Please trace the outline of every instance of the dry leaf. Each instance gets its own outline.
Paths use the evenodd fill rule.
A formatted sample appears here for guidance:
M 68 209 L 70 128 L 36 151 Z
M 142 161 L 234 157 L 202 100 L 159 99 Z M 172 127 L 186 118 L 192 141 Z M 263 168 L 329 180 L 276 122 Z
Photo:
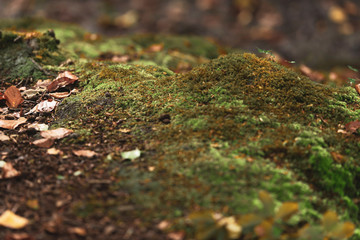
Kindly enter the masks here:
M 8 141 L 11 139 L 9 137 L 2 132 L 0 130 L 0 141 Z
M 84 237 L 85 237 L 87 233 L 86 229 L 79 227 L 72 227 L 68 229 L 69 233 L 73 233 L 79 236 Z
M 6 90 L 4 94 L 4 98 L 6 99 L 6 103 L 9 108 L 16 108 L 24 101 L 19 90 L 14 86 L 11 86 Z
M 276 219 L 281 219 L 284 221 L 288 220 L 290 217 L 298 211 L 298 203 L 292 202 L 284 202 L 280 207 L 277 212 L 275 218 Z
M 54 139 L 47 138 L 43 138 L 41 139 L 36 140 L 32 143 L 35 145 L 39 147 L 41 147 L 48 148 L 52 146 L 54 142 Z
M 346 128 L 347 132 L 352 133 L 356 132 L 357 130 L 360 126 L 360 121 L 357 120 L 355 121 L 350 122 L 345 125 L 345 130 Z
M 11 163 L 5 163 L 2 167 L 2 172 L 0 176 L 0 179 L 4 179 L 13 178 L 19 176 L 21 173 L 15 169 L 13 167 Z
M 1 225 L 8 228 L 16 229 L 20 229 L 26 226 L 29 222 L 29 220 L 25 218 L 19 216 L 15 214 L 11 211 L 10 210 L 6 210 L 0 217 L 0 225 Z
M 74 75 L 70 72 L 69 71 L 65 71 L 65 72 L 59 74 L 55 80 L 49 85 L 47 86 L 47 90 L 48 92 L 52 92 L 58 89 L 59 88 L 64 87 L 75 82 L 77 79 L 78 81 L 78 77 Z
M 73 131 L 69 129 L 63 128 L 58 128 L 58 129 L 43 131 L 40 133 L 42 137 L 50 139 L 60 139 L 65 137 L 71 134 Z
M 56 93 L 51 93 L 49 94 L 50 96 L 58 99 L 62 99 L 67 97 L 70 96 L 71 93 L 69 92 L 54 92 Z
M 26 233 L 11 233 L 5 236 L 5 240 L 35 240 L 35 238 L 34 238 L 30 235 Z
M 50 155 L 61 155 L 64 153 L 62 151 L 55 148 L 51 148 L 47 150 L 47 153 Z
M 320 82 L 324 80 L 325 78 L 324 74 L 323 74 L 320 72 L 315 71 L 306 66 L 302 64 L 302 65 L 299 66 L 299 68 L 301 72 L 312 80 L 318 82 Z
M 51 83 L 52 82 L 51 79 L 47 79 L 45 80 L 38 80 L 35 86 L 38 87 L 48 88 L 46 87 L 49 86 Z
M 167 234 L 167 238 L 171 240 L 183 240 L 185 236 L 185 232 L 183 231 L 178 231 L 180 232 L 175 232 L 169 233 Z
M 86 157 L 91 158 L 97 155 L 97 153 L 93 151 L 89 150 L 73 150 L 73 152 L 76 156 L 81 157 Z
M 14 120 L 0 120 L 0 128 L 10 129 L 14 129 L 20 125 L 21 124 L 25 123 L 27 120 L 26 118 L 22 117 L 18 118 L 20 119 Z
M 34 112 L 49 112 L 53 111 L 58 104 L 58 102 L 57 101 L 49 100 L 44 100 L 46 101 L 42 101 L 39 103 L 27 113 L 24 115 L 28 115 Z

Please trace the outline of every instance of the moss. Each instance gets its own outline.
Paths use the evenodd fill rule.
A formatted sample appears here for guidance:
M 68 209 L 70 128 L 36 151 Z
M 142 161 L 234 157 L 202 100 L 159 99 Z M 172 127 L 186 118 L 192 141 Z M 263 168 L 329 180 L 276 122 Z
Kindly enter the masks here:
M 130 214 L 171 219 L 185 215 L 194 208 L 213 209 L 233 214 L 248 212 L 256 208 L 256 192 L 261 189 L 269 190 L 280 201 L 298 200 L 305 208 L 300 217 L 309 221 L 321 216 L 320 212 L 329 207 L 337 207 L 345 216 L 357 221 L 356 204 L 351 200 L 359 197 L 358 164 L 360 146 L 355 136 L 346 137 L 337 133 L 337 126 L 357 118 L 359 98 L 352 88 L 338 89 L 318 84 L 268 59 L 260 58 L 248 53 L 242 54 L 234 53 L 209 61 L 218 55 L 218 46 L 210 41 L 195 37 L 159 36 L 153 35 L 110 38 L 89 38 L 86 32 L 71 25 L 67 28 L 51 23 L 61 41 L 60 46 L 50 33 L 39 33 L 35 38 L 40 49 L 32 49 L 26 40 L 12 42 L 21 33 L 6 31 L 0 42 L 5 47 L 1 51 L 15 50 L 19 53 L 24 52 L 10 61 L 19 63 L 19 67 L 14 73 L 20 78 L 24 76 L 38 78 L 44 76 L 29 58 L 33 58 L 46 69 L 56 72 L 71 69 L 79 78 L 80 93 L 63 100 L 56 112 L 57 119 L 52 127 L 68 127 L 75 130 L 76 134 L 61 143 L 65 144 L 101 141 L 109 157 L 100 168 L 117 180 L 110 186 L 113 191 L 126 191 L 127 199 L 120 203 L 115 198 L 102 202 L 89 194 L 86 204 L 80 203 L 74 208 L 80 215 L 105 213 L 115 218 L 121 214 L 116 208 L 122 204 L 134 203 L 137 210 L 132 210 Z M 129 150 L 136 145 L 143 153 L 140 159 L 130 162 L 122 161 L 119 146 L 122 142 L 121 150 Z M 57 65 L 64 58 L 63 49 L 67 49 L 74 58 L 74 65 L 66 69 Z M 96 59 L 107 52 L 111 56 L 126 55 L 130 58 L 128 63 L 113 63 L 110 58 Z M 44 23 L 36 26 L 36 22 L 27 24 L 23 22 L 20 28 L 47 28 Z M 153 44 L 162 44 L 162 48 L 155 51 L 150 50 Z M 167 125 L 159 119 L 165 115 L 168 119 Z M 344 159 L 340 162 L 334 158 L 340 154 Z M 182 69 L 186 69 L 183 74 L 174 74 Z M 336 195 L 336 191 L 342 195 L 340 200 Z M 10 52 L 0 56 L 10 57 Z M 130 129 L 125 134 L 121 129 Z M 148 171 L 150 165 L 154 171 Z

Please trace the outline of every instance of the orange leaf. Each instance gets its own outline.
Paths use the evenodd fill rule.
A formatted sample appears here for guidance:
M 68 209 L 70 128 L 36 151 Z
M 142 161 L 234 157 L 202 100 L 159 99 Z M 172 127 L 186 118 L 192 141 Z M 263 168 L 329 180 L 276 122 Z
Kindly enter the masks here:
M 331 231 L 330 236 L 337 239 L 346 239 L 352 236 L 354 232 L 355 228 L 355 226 L 353 223 L 349 222 L 345 222 L 343 223 L 338 225 L 335 229 L 336 230 Z
M 9 108 L 16 108 L 24 101 L 19 90 L 14 86 L 11 86 L 6 90 L 4 94 L 4 98 L 6 99 L 6 103 Z

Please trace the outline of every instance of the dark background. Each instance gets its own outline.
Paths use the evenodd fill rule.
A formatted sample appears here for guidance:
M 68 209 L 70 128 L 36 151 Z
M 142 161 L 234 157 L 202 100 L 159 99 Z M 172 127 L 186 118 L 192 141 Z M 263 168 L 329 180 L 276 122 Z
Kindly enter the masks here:
M 165 33 L 186 34 L 207 36 L 216 39 L 219 43 L 233 47 L 237 47 L 256 52 L 256 47 L 273 50 L 281 54 L 284 58 L 318 68 L 328 68 L 338 65 L 345 65 L 350 64 L 360 68 L 360 1 L 350 0 L 219 0 L 90 0 L 0 0 L 0 18 L 17 18 L 27 16 L 39 16 L 79 24 L 89 31 L 110 35 L 119 35 L 131 33 Z

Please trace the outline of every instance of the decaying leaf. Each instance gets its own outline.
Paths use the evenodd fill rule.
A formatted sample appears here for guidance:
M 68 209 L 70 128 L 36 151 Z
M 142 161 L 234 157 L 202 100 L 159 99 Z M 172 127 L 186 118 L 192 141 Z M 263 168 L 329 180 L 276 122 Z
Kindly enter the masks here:
M 47 150 L 47 153 L 50 155 L 61 155 L 64 153 L 60 150 L 55 148 L 51 148 Z
M 179 231 L 177 232 L 168 233 L 167 235 L 167 238 L 170 240 L 183 240 L 185 236 L 185 232 L 183 231 Z
M 357 130 L 360 126 L 360 121 L 358 120 L 350 122 L 345 125 L 345 128 L 347 132 L 352 133 L 356 132 Z
M 29 220 L 20 216 L 16 215 L 16 214 L 9 210 L 6 210 L 0 217 L 0 225 L 9 228 L 16 229 L 20 229 L 26 226 L 29 222 Z
M 35 145 L 39 147 L 49 148 L 50 147 L 54 144 L 54 139 L 48 138 L 44 138 L 36 140 L 32 143 Z
M 65 71 L 65 72 L 59 74 L 55 80 L 49 85 L 47 86 L 47 90 L 48 92 L 52 92 L 58 89 L 59 88 L 64 87 L 75 82 L 77 79 L 78 81 L 78 77 L 74 75 L 70 72 L 69 71 Z
M 1 170 L 2 168 L 1 176 L 0 174 L 0 179 L 4 179 L 13 178 L 19 176 L 21 173 L 14 168 L 13 167 L 11 163 L 6 163 L 2 166 Z
M 35 238 L 30 235 L 26 233 L 11 233 L 5 236 L 5 240 L 35 240 Z
M 73 150 L 73 152 L 76 156 L 80 157 L 84 157 L 91 158 L 97 155 L 97 153 L 93 151 L 89 150 Z
M 26 127 L 31 128 L 32 128 L 38 131 L 44 131 L 48 130 L 49 126 L 46 124 L 37 123 L 33 123 L 31 124 Z
M 320 72 L 316 71 L 315 71 L 311 69 L 305 65 L 304 66 L 303 64 L 299 66 L 299 68 L 301 72 L 312 80 L 318 82 L 320 82 L 324 80 L 325 79 L 325 75 Z
M 0 120 L 0 128 L 10 129 L 14 129 L 20 125 L 26 122 L 27 120 L 26 118 L 22 117 L 18 118 L 20 119 L 14 120 Z
M 40 133 L 42 137 L 50 139 L 60 139 L 65 137 L 71 134 L 73 131 L 69 129 L 63 128 L 58 128 L 58 129 L 43 131 Z
M 24 101 L 19 90 L 14 86 L 11 86 L 6 90 L 4 94 L 4 98 L 6 99 L 6 103 L 9 108 L 16 108 Z
M 47 90 L 43 88 L 38 88 L 36 89 L 28 89 L 21 93 L 22 96 L 26 99 L 31 99 L 35 98 Z
M 128 159 L 133 160 L 139 157 L 140 157 L 141 153 L 141 151 L 140 150 L 136 148 L 135 150 L 123 152 L 121 153 L 121 157 L 124 159 Z
M 329 235 L 330 235 L 332 239 L 347 239 L 351 237 L 354 233 L 355 229 L 355 225 L 353 223 L 349 222 L 345 222 L 337 225 L 333 231 L 331 231 Z
M 58 102 L 53 100 L 44 100 L 46 101 L 42 101 L 39 103 L 27 113 L 24 115 L 32 114 L 30 113 L 37 112 L 49 112 L 53 111 L 58 104 Z

